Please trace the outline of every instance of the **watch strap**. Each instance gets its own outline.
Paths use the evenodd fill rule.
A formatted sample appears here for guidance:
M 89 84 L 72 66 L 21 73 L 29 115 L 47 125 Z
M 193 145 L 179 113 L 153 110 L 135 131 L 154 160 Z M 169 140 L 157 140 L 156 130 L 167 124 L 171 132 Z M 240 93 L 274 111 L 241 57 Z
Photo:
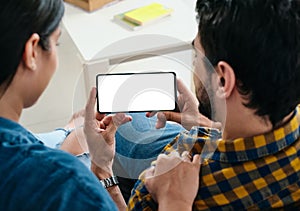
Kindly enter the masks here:
M 101 180 L 100 181 L 100 182 L 103 186 L 104 188 L 108 188 L 119 184 L 118 180 L 116 176 L 112 176 L 112 177 Z

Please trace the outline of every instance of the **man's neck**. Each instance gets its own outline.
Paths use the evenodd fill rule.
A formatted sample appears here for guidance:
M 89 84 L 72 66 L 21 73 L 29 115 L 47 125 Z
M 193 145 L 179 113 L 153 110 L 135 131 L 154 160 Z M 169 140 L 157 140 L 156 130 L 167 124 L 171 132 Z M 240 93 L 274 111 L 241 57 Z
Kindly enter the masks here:
M 232 119 L 228 118 L 226 120 L 225 127 L 223 133 L 223 139 L 227 139 L 232 140 L 238 138 L 242 138 L 251 137 L 267 133 L 273 130 L 274 129 L 271 123 L 267 117 L 261 117 L 256 115 L 253 110 L 246 108 L 242 108 L 243 111 L 235 112 L 238 115 L 233 115 Z M 293 116 L 293 112 L 292 112 L 285 117 L 283 119 L 278 127 L 279 127 L 287 123 L 292 117 Z

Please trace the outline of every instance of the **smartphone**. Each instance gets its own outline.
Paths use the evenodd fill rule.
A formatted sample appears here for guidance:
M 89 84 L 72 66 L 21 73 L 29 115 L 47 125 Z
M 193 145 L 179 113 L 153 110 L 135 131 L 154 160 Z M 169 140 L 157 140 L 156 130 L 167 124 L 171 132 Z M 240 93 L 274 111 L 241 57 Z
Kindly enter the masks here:
M 103 113 L 132 112 L 159 111 L 175 110 L 177 97 L 176 76 L 175 72 L 148 72 L 146 73 L 125 73 L 103 74 L 99 74 L 96 76 L 97 94 L 97 106 L 98 112 Z

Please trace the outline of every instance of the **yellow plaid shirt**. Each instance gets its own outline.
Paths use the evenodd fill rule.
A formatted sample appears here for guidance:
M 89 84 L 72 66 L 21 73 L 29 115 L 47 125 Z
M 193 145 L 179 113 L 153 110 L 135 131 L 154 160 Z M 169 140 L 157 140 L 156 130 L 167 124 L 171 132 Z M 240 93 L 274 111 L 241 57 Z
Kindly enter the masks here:
M 262 210 L 277 208 L 285 208 L 300 207 L 300 139 L 299 135 L 300 129 L 300 119 L 299 106 L 295 110 L 293 118 L 284 126 L 269 133 L 249 138 L 241 138 L 229 141 L 223 140 L 222 141 L 220 131 L 208 128 L 194 127 L 190 132 L 184 132 L 177 136 L 174 141 L 167 145 L 163 152 L 167 154 L 175 150 L 182 152 L 187 149 L 193 154 L 200 154 L 203 161 L 200 172 L 200 184 L 198 192 L 193 205 L 193 210 Z M 144 211 L 157 210 L 158 206 L 146 189 L 142 178 L 140 178 L 133 189 L 131 197 L 128 204 L 128 210 L 142 210 Z

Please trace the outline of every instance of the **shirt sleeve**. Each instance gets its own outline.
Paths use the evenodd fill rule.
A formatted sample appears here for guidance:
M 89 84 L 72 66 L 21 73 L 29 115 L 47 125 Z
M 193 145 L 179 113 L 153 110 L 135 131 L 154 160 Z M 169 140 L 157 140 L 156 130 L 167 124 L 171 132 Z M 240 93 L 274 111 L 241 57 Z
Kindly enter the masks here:
M 131 196 L 128 203 L 128 207 L 127 210 L 132 210 L 147 211 L 156 210 L 158 209 L 158 205 L 153 199 L 151 195 L 148 191 L 144 183 L 144 175 L 143 177 L 144 172 L 140 175 L 139 179 L 136 183 L 131 193 Z M 177 149 L 177 143 L 179 135 L 174 140 L 165 146 L 163 151 L 161 152 L 167 154 L 168 154 Z M 151 165 L 155 165 L 156 160 L 155 162 L 154 160 Z
M 140 176 L 131 193 L 131 196 L 128 203 L 128 210 L 141 210 L 146 211 L 157 210 L 158 206 L 159 205 L 155 202 L 146 188 L 143 178 L 143 172 Z M 182 131 L 179 135 L 175 137 L 173 141 L 166 145 L 163 150 L 162 153 L 167 154 L 169 154 L 174 151 L 178 151 L 180 153 L 187 150 L 187 151 L 191 151 L 197 139 L 195 138 L 190 138 L 193 137 L 197 137 L 197 130 L 196 128 L 189 131 Z M 155 165 L 156 160 L 155 162 L 154 160 L 151 165 Z M 198 148 L 202 147 L 199 144 Z
M 128 207 L 127 210 L 133 210 L 146 211 L 157 210 L 158 208 L 158 204 L 155 202 L 146 188 L 146 187 L 143 180 L 141 179 L 139 179 L 135 185 L 132 191 L 130 199 L 128 203 Z

